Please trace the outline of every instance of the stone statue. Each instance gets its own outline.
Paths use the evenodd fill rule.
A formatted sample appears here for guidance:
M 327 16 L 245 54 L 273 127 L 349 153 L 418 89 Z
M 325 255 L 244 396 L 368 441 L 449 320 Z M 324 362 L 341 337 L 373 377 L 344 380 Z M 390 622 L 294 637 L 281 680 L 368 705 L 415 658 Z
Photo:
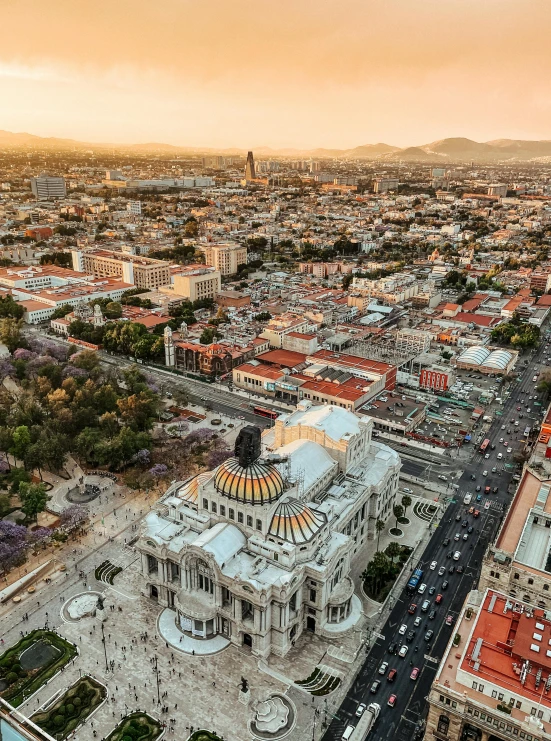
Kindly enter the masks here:
M 248 692 L 249 687 L 248 686 L 248 680 L 242 676 L 240 682 L 241 680 L 241 692 L 245 692 L 244 693 Z
M 97 609 L 102 610 L 104 609 L 104 599 L 103 595 L 99 595 L 97 599 L 97 606 L 96 604 Z

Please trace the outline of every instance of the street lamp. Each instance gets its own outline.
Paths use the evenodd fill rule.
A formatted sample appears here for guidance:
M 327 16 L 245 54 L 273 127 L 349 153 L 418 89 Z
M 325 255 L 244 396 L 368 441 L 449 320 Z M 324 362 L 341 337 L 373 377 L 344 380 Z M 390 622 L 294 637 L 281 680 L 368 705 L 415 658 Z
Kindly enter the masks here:
M 106 668 L 106 672 L 109 672 L 109 667 L 107 658 L 106 645 L 106 641 L 104 631 L 104 625 L 102 620 L 101 625 L 102 637 L 102 641 L 104 649 L 105 662 Z
M 159 673 L 157 659 L 157 655 L 155 655 L 155 670 L 156 680 L 158 699 L 158 704 L 160 704 L 160 698 L 159 677 Z

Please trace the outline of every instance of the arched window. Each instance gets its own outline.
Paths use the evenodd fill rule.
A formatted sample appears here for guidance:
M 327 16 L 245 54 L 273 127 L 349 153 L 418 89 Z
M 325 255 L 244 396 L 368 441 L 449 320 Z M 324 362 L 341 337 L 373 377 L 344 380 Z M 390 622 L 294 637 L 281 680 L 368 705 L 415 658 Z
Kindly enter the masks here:
M 437 731 L 443 735 L 448 735 L 449 725 L 449 718 L 444 715 L 440 715 L 439 717 Z

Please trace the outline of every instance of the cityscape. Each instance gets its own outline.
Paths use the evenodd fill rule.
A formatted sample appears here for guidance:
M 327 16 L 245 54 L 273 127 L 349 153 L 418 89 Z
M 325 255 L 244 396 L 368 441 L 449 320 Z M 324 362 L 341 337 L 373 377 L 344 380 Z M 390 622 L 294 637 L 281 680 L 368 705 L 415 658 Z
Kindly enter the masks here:
M 0 95 L 11 104 L 0 112 L 0 741 L 402 741 L 551 741 L 551 141 L 545 103 L 547 17 L 533 0 L 524 6 L 421 3 L 416 12 L 402 0 L 378 8 L 355 2 L 270 6 L 169 1 L 156 7 L 98 2 L 94 12 L 55 0 L 48 14 L 32 0 L 0 9 L 8 34 L 0 54 Z M 16 34 L 38 12 L 44 27 Z

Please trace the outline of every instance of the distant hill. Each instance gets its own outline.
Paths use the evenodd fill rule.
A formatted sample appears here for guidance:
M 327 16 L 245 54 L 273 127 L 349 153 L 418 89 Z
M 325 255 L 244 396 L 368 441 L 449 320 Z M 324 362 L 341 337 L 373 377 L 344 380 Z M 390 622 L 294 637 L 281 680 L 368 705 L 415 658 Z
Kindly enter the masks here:
M 485 142 L 479 142 L 463 137 L 449 137 L 423 145 L 401 148 L 384 143 L 361 145 L 351 149 L 323 148 L 310 149 L 286 148 L 277 149 L 267 146 L 252 147 L 257 156 L 303 158 L 335 158 L 397 160 L 431 162 L 460 162 L 464 161 L 491 162 L 512 160 L 527 161 L 551 157 L 551 140 L 531 140 L 501 139 Z M 42 137 L 24 132 L 17 133 L 0 130 L 0 148 L 6 149 L 67 150 L 91 149 L 98 151 L 105 149 L 138 153 L 177 154 L 218 154 L 230 156 L 244 156 L 247 150 L 239 148 L 189 147 L 155 142 L 130 144 L 92 143 L 53 137 Z

